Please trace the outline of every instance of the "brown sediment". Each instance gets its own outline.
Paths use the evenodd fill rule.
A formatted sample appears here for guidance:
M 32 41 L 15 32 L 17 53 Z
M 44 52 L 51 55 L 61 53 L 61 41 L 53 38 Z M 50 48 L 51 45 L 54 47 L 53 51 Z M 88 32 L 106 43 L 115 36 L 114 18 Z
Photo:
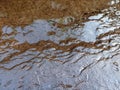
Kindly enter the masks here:
M 4 46 L 7 42 L 9 44 L 8 47 L 12 44 L 19 42 L 18 41 L 14 39 L 10 39 L 8 40 L 0 40 L 0 46 Z
M 9 68 L 2 66 L 0 66 L 0 68 L 7 70 L 11 70 L 18 66 L 22 65 L 22 64 L 31 62 L 31 60 L 27 61 L 25 61 L 21 63 L 15 65 Z
M 86 42 L 82 41 L 78 43 L 64 46 L 62 46 L 53 42 L 53 41 L 48 40 L 46 41 L 42 40 L 44 41 L 37 42 L 39 43 L 32 44 L 26 43 L 28 42 L 21 44 L 12 46 L 14 47 L 11 47 L 17 50 L 23 51 L 27 50 L 31 48 L 36 48 L 36 50 L 42 51 L 43 50 L 51 48 L 56 48 L 56 50 L 69 51 L 74 49 L 75 47 L 80 46 L 88 48 L 94 48 L 99 49 L 102 47 L 98 47 L 93 43 Z M 66 42 L 67 41 L 63 42 L 66 43 Z
M 57 33 L 53 31 L 51 31 L 47 32 L 48 37 L 49 36 L 54 35 Z
M 62 86 L 64 88 L 72 88 L 73 86 L 69 84 L 60 84 L 60 86 Z
M 111 0 L 0 0 L 0 13 L 2 14 L 0 17 L 0 36 L 1 38 L 2 32 L 1 28 L 5 25 L 21 26 L 25 26 L 29 24 L 34 20 L 39 19 L 45 19 L 62 18 L 66 16 L 71 16 L 75 17 L 75 21 L 71 22 L 67 24 L 55 23 L 57 26 L 58 27 L 63 28 L 61 27 L 71 26 L 74 24 L 82 22 L 87 20 L 87 17 L 94 15 L 101 12 L 101 10 L 108 7 L 108 5 L 107 3 Z M 99 49 L 103 49 L 103 47 L 103 45 L 99 46 L 96 46 L 99 44 L 103 42 L 104 41 L 96 41 L 95 43 L 89 42 L 80 41 L 79 43 L 74 43 L 70 45 L 64 45 L 64 46 L 57 44 L 52 41 L 49 40 L 45 41 L 43 40 L 37 43 L 31 44 L 30 44 L 27 42 L 20 44 L 16 45 L 10 45 L 14 42 L 15 43 L 17 43 L 17 41 L 13 39 L 5 40 L 3 40 L 0 38 L 0 46 L 4 46 L 6 43 L 6 42 L 10 44 L 7 48 L 12 48 L 16 50 L 19 50 L 19 52 L 16 52 L 9 55 L 1 61 L 0 60 L 0 64 L 4 64 L 10 62 L 13 57 L 21 54 L 32 48 L 35 48 L 37 52 L 38 51 L 41 51 L 46 50 L 51 48 L 55 48 L 57 50 L 61 50 L 64 52 L 71 52 L 77 47 L 82 46 L 80 47 Z M 77 39 L 73 38 L 68 38 L 68 39 L 60 41 L 60 44 L 65 43 L 63 44 L 68 44 L 69 42 L 73 42 Z M 6 69 L 10 70 L 24 63 L 27 63 L 32 61 L 30 60 L 31 61 L 26 61 L 16 65 L 10 68 L 6 68 Z M 99 39 L 109 34 L 111 35 L 116 33 L 114 32 L 109 33 L 102 34 L 97 38 Z M 55 8 L 50 5 L 54 2 L 59 6 L 60 4 L 60 7 L 55 6 Z M 47 33 L 49 34 L 47 35 L 53 35 L 57 34 L 53 31 L 51 31 Z M 63 87 L 67 88 L 71 88 L 73 86 L 69 85 L 64 85 Z M 52 60 L 57 57 L 55 56 L 53 56 L 48 60 Z M 110 48 L 111 47 L 107 47 L 103 50 L 106 50 Z M 0 66 L 0 68 L 5 68 L 5 67 Z M 14 34 L 16 33 L 13 33 L 9 34 L 8 35 Z
M 97 39 L 100 39 L 106 36 L 117 34 L 120 34 L 120 29 L 115 29 L 117 30 L 107 32 L 107 33 L 102 34 L 97 37 Z
M 96 42 L 92 43 L 94 42 L 91 42 L 79 41 L 79 43 L 73 43 L 69 45 L 66 45 L 70 42 L 72 42 L 76 41 L 76 38 L 69 38 L 65 40 L 62 40 L 58 43 L 60 44 L 54 43 L 55 42 L 49 40 L 45 41 L 44 40 L 40 41 L 37 43 L 30 44 L 27 42 L 20 44 L 15 44 L 19 42 L 18 41 L 13 39 L 4 40 L 0 40 L 0 46 L 4 46 L 7 42 L 8 43 L 10 44 L 5 48 L 11 48 L 17 50 L 18 50 L 20 51 L 9 55 L 1 61 L 0 60 L 1 65 L 2 63 L 6 63 L 10 61 L 12 57 L 17 56 L 27 51 L 28 50 L 32 49 L 30 48 L 35 48 L 36 51 L 40 51 L 40 52 L 44 50 L 50 49 L 51 48 L 55 48 L 57 50 L 62 50 L 62 52 L 71 52 L 76 48 L 78 47 L 91 48 L 95 49 L 108 50 L 112 47 L 110 46 L 105 47 L 107 48 L 102 48 L 105 46 L 101 44 L 104 42 L 107 43 L 109 41 L 110 43 L 112 39 L 100 40 L 99 39 L 103 38 L 104 37 L 109 35 L 120 34 L 120 32 L 118 28 L 117 30 L 108 32 L 100 35 L 100 36 L 97 37 L 98 40 Z M 60 45 L 64 43 L 65 44 L 64 46 Z M 53 56 L 53 57 L 50 58 L 57 58 Z M 12 44 L 14 45 L 11 45 Z
M 68 44 L 68 43 L 76 40 L 76 38 L 68 38 L 64 40 L 60 40 L 59 42 L 60 44 L 65 43 L 63 44 Z
M 55 48 L 57 50 L 62 50 L 64 52 L 70 52 L 74 50 L 72 49 L 76 49 L 74 48 L 81 46 L 82 47 L 89 48 L 100 49 L 104 47 L 102 46 L 98 46 L 94 43 L 90 43 L 82 41 L 78 43 L 65 46 L 60 46 L 60 45 L 53 42 L 49 40 L 45 41 L 41 41 L 37 43 L 31 44 L 30 44 L 26 42 L 22 44 L 12 46 L 10 47 L 16 50 L 18 50 L 20 51 L 12 54 L 11 54 L 5 58 L 3 59 L 5 60 L 0 61 L 0 63 L 5 63 L 9 62 L 12 57 L 19 55 L 32 48 L 34 48 L 38 51 L 41 51 L 46 50 L 51 48 Z M 71 40 L 67 40 L 67 42 L 65 41 L 61 41 L 65 43 L 66 43 L 72 40 L 70 39 Z
M 46 19 L 57 18 L 61 18 L 67 16 L 72 16 L 76 18 L 83 18 L 86 16 L 84 15 L 89 15 L 94 14 L 105 8 L 107 8 L 109 0 L 98 0 L 100 1 L 94 0 L 35 0 L 37 1 L 33 0 L 0 0 L 0 12 L 2 16 L 0 19 L 4 18 L 4 20 L 0 20 L 0 23 L 11 25 L 24 25 L 28 24 L 34 20 L 35 19 Z

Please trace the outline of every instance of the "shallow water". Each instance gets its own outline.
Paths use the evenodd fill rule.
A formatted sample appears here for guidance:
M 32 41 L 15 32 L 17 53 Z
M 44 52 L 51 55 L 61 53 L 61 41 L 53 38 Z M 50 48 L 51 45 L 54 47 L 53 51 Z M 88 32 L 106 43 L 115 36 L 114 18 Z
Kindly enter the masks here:
M 108 15 L 100 14 L 96 16 L 91 16 L 88 21 L 83 23 L 83 25 L 76 24 L 70 27 L 68 26 L 62 27 L 58 27 L 57 22 L 60 19 L 44 20 L 36 20 L 31 24 L 27 26 L 23 27 L 17 27 L 15 28 L 7 26 L 7 25 L 2 28 L 2 35 L 0 41 L 0 89 L 3 90 L 89 90 L 103 90 L 120 90 L 119 82 L 120 84 L 119 71 L 119 66 L 120 40 L 119 42 L 120 36 L 120 23 L 118 17 L 112 18 L 108 18 Z

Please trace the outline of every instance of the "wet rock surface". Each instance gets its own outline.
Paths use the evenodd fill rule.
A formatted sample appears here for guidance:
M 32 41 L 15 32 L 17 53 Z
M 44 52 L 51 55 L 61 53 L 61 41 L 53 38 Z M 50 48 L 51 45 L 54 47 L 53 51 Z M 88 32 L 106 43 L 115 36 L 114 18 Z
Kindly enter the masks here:
M 56 21 L 60 21 L 56 19 L 48 20 L 38 20 L 34 21 L 31 25 L 28 25 L 24 27 L 20 27 L 12 28 L 14 27 L 4 26 L 2 29 L 2 34 L 0 38 L 0 90 L 119 90 L 120 88 L 119 83 L 120 85 L 120 73 L 119 69 L 120 69 L 119 65 L 120 63 L 119 59 L 120 47 L 120 25 L 119 18 L 117 15 L 113 18 L 109 18 L 109 13 L 107 16 L 101 13 L 96 16 L 89 17 L 89 21 L 83 23 L 83 25 L 76 24 L 71 27 L 61 27 L 63 28 L 58 27 L 58 22 Z

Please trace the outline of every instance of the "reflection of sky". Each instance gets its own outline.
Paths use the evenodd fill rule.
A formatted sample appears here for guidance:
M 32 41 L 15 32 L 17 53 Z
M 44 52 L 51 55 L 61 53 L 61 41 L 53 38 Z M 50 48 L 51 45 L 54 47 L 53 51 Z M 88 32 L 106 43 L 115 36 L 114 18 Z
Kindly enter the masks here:
M 0 89 L 5 90 L 15 90 L 22 85 L 21 90 L 29 90 L 29 87 L 31 88 L 30 90 L 55 90 L 50 88 L 56 88 L 61 82 L 65 84 L 70 84 L 74 86 L 78 84 L 84 80 L 89 82 L 90 85 L 94 82 L 98 88 L 99 86 L 100 85 L 95 83 L 95 81 L 99 83 L 97 78 L 101 77 L 101 81 L 100 84 L 101 84 L 105 87 L 106 83 L 110 85 L 114 87 L 114 81 L 116 85 L 119 85 L 119 80 L 120 82 L 119 75 L 112 69 L 117 69 L 115 68 L 111 69 L 112 65 L 111 66 L 112 61 L 107 61 L 104 63 L 98 63 L 98 65 L 93 65 L 94 69 L 92 71 L 92 67 L 90 67 L 87 73 L 83 70 L 92 63 L 99 61 L 101 59 L 111 58 L 111 57 L 120 52 L 119 50 L 119 46 L 113 47 L 112 46 L 113 46 L 117 45 L 119 41 L 119 35 L 115 35 L 117 36 L 111 41 L 115 44 L 111 43 L 111 46 L 112 47 L 108 50 L 104 50 L 104 51 L 92 48 L 80 47 L 75 48 L 76 50 L 81 52 L 64 52 L 60 50 L 56 50 L 55 48 L 51 48 L 40 52 L 33 48 L 26 51 L 16 56 L 12 57 L 10 62 L 2 64 L 0 62 L 0 67 L 4 66 L 6 68 L 10 68 L 16 66 L 14 65 L 18 65 L 18 67 L 14 68 L 13 69 L 9 71 L 1 69 L 0 72 Z M 108 19 L 107 17 L 102 18 L 101 21 L 93 20 L 91 19 L 93 18 L 97 19 L 102 16 L 100 15 L 94 17 L 90 17 L 90 21 L 84 23 L 84 25 L 79 28 L 72 29 L 68 27 L 66 28 L 58 28 L 53 26 L 46 21 L 44 20 L 38 20 L 34 21 L 31 25 L 26 26 L 22 28 L 17 26 L 14 30 L 12 27 L 6 27 L 8 26 L 3 27 L 3 34 L 8 33 L 6 34 L 10 34 L 15 31 L 16 33 L 17 34 L 8 37 L 3 35 L 4 39 L 10 39 L 9 37 L 13 38 L 12 37 L 21 43 L 27 42 L 31 44 L 36 43 L 42 40 L 50 40 L 56 43 L 59 43 L 59 40 L 64 40 L 67 38 L 75 38 L 82 41 L 89 42 L 94 42 L 96 41 L 96 37 L 103 33 L 109 32 L 114 30 L 114 29 L 119 27 L 119 23 L 115 23 L 116 27 L 112 26 L 110 26 L 113 21 Z M 8 48 L 4 50 L 8 52 L 1 54 L 3 52 L 0 52 L 0 61 L 1 61 L 6 57 L 13 53 L 20 52 L 8 47 Z M 55 35 L 48 36 L 48 31 L 54 31 Z M 55 62 L 58 60 L 61 61 L 66 61 L 66 63 L 62 64 L 59 62 Z M 105 43 L 100 43 L 101 46 L 101 44 L 105 46 L 110 44 L 106 42 Z M 82 70 L 83 72 L 83 76 L 77 77 L 81 72 Z M 110 39 L 106 36 L 100 39 L 105 39 L 103 40 Z M 52 61 L 52 56 L 56 56 L 54 60 L 56 60 L 56 61 Z M 112 77 L 115 75 L 117 79 Z M 85 57 L 81 58 L 81 57 L 85 55 Z M 29 70 L 27 70 L 31 67 L 33 67 Z M 90 90 L 93 90 L 92 86 Z M 106 77 L 108 74 L 109 78 Z M 114 59 L 112 60 L 116 60 L 118 59 Z M 87 88 L 85 87 L 83 86 L 83 88 Z M 60 90 L 64 89 L 60 88 Z M 48 58 L 43 58 L 46 57 Z M 74 63 L 77 62 L 79 63 Z M 107 81 L 109 80 L 110 82 Z M 90 82 L 93 81 L 92 83 Z M 112 90 L 114 89 L 109 89 Z
M 17 27 L 13 30 L 13 28 L 5 26 L 4 28 L 3 26 L 3 33 L 5 33 L 9 34 L 15 30 L 17 34 L 15 35 L 15 39 L 20 43 L 24 43 L 26 41 L 29 43 L 36 43 L 42 40 L 50 40 L 56 43 L 59 43 L 60 40 L 64 40 L 68 38 L 77 38 L 75 39 L 87 42 L 94 42 L 96 41 L 96 37 L 103 33 L 108 32 L 111 30 L 114 30 L 116 27 L 113 26 L 114 27 L 109 27 L 110 25 L 113 21 L 106 17 L 105 17 L 100 20 L 103 20 L 98 22 L 97 20 L 93 21 L 89 21 L 83 24 L 85 25 L 81 27 L 80 26 L 74 29 L 66 27 L 64 28 L 58 28 L 56 27 L 51 25 L 50 22 L 49 22 L 45 20 L 37 20 L 35 21 L 30 25 L 23 27 L 25 28 Z M 54 31 L 55 33 L 55 35 L 48 36 L 48 34 L 47 33 L 51 31 Z M 91 17 L 91 19 L 95 17 L 95 18 L 99 17 L 98 18 L 102 16 L 100 15 L 96 16 Z M 10 37 L 9 35 L 8 39 Z M 117 27 L 118 28 L 118 25 Z
M 32 43 L 36 43 L 41 40 L 47 40 L 50 38 L 47 36 L 47 32 L 51 30 L 52 29 L 48 22 L 43 20 L 38 20 L 40 21 L 35 21 L 34 23 L 30 25 L 25 27 L 22 29 L 19 27 L 20 28 L 16 28 L 17 32 L 21 32 L 17 34 L 15 38 L 16 39 L 21 42 L 28 41 L 26 42 Z

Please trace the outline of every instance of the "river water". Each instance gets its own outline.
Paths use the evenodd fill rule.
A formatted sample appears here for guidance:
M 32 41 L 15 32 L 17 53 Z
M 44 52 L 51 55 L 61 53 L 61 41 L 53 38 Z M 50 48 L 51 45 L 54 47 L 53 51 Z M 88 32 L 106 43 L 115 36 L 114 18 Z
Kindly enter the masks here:
M 85 22 L 81 24 L 83 25 L 77 23 L 72 26 L 64 26 L 59 27 L 58 23 L 64 21 L 66 24 L 65 20 L 57 19 L 45 20 L 41 20 L 43 19 L 33 21 L 30 25 L 14 27 L 4 26 L 2 29 L 2 34 L 0 38 L 0 90 L 120 90 L 120 76 L 119 78 L 120 73 L 119 68 L 120 70 L 119 52 L 120 54 L 120 26 L 119 15 L 115 15 L 113 18 L 109 17 L 109 13 L 107 14 L 101 13 L 94 16 L 89 17 L 89 19 Z M 116 11 L 115 13 L 120 14 Z M 70 18 L 66 17 L 68 19 Z

